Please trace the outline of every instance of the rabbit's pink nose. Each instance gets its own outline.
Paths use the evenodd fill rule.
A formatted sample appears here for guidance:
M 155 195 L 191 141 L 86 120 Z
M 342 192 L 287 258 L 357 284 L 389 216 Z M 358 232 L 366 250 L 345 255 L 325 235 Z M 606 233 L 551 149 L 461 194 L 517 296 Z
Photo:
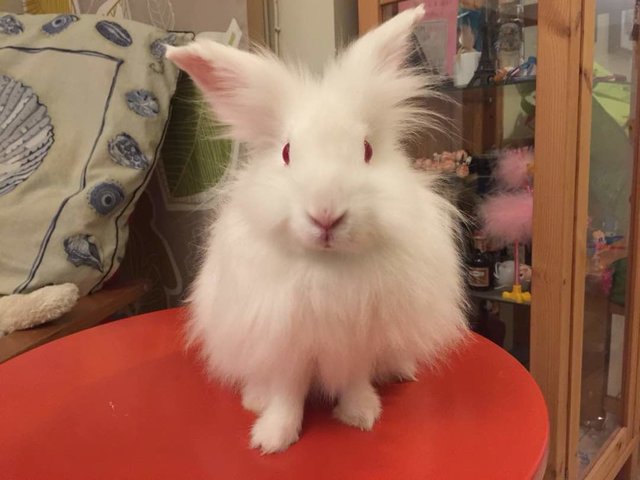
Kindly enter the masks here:
M 310 214 L 308 215 L 311 222 L 318 227 L 327 232 L 335 228 L 342 223 L 346 215 L 346 211 L 339 215 L 336 215 L 327 211 L 323 212 L 315 215 Z

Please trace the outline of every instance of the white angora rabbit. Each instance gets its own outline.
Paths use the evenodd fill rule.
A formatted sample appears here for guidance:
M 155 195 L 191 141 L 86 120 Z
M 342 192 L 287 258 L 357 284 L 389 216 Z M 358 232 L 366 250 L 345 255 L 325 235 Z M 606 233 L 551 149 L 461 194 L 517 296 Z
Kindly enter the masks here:
M 299 438 L 306 395 L 312 387 L 337 400 L 333 416 L 345 423 L 369 431 L 381 414 L 381 402 L 373 383 L 391 379 L 413 379 L 419 364 L 435 362 L 467 333 L 464 305 L 463 281 L 456 237 L 456 210 L 434 189 L 434 178 L 413 168 L 401 145 L 407 136 L 432 124 L 421 110 L 420 99 L 429 93 L 430 77 L 406 65 L 412 29 L 424 16 L 423 7 L 403 12 L 355 42 L 326 69 L 322 78 L 315 78 L 264 53 L 257 55 L 201 39 L 184 47 L 167 47 L 166 56 L 191 76 L 220 120 L 229 126 L 229 136 L 248 145 L 249 159 L 228 182 L 216 221 L 212 224 L 205 257 L 189 298 L 191 316 L 188 327 L 191 340 L 200 344 L 211 374 L 241 389 L 243 406 L 259 415 L 251 434 L 251 446 L 266 453 L 282 451 Z

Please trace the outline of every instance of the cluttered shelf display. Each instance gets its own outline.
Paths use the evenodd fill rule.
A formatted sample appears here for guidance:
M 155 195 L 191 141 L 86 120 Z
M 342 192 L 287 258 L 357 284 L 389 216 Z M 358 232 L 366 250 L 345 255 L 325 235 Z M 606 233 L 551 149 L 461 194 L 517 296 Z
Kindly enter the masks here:
M 525 353 L 516 356 L 526 365 L 528 361 L 528 345 L 516 346 L 505 339 L 518 323 L 521 329 L 528 330 L 531 283 L 531 228 L 533 188 L 533 160 L 536 62 L 534 41 L 525 49 L 525 29 L 536 24 L 537 4 L 524 5 L 523 0 L 425 0 L 427 19 L 414 33 L 415 51 L 412 62 L 432 71 L 443 79 L 436 87 L 459 107 L 440 111 L 446 118 L 450 118 L 456 139 L 431 139 L 431 148 L 422 148 L 413 167 L 441 173 L 456 204 L 468 220 L 463 227 L 468 290 L 473 308 L 470 320 L 473 329 L 511 351 L 519 350 Z M 405 9 L 401 1 L 399 10 Z
M 525 53 L 525 26 L 536 26 L 537 4 L 524 5 L 523 0 L 425 0 L 426 20 L 414 30 L 414 41 L 418 47 L 413 58 L 443 77 L 441 89 L 486 87 L 535 82 L 537 60 L 535 55 Z M 397 9 L 401 11 L 414 3 L 410 2 L 399 2 Z
M 531 241 L 533 149 L 525 147 L 504 149 L 490 154 L 472 156 L 464 150 L 436 153 L 430 158 L 420 158 L 414 161 L 414 168 L 441 173 L 450 196 L 466 219 L 463 223 L 465 260 L 467 284 L 474 308 L 470 320 L 473 329 L 505 347 L 506 327 L 502 325 L 500 311 L 503 303 L 523 307 L 518 309 L 522 330 L 527 328 L 529 312 L 525 311 L 531 302 Z M 525 352 L 518 357 L 524 365 L 528 362 L 528 345 L 514 347 Z

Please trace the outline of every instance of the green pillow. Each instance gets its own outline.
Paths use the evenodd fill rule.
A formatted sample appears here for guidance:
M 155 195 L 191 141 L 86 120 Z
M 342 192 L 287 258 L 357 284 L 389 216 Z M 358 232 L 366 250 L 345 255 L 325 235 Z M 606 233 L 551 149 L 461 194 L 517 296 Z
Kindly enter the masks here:
M 123 257 L 128 234 L 127 221 L 153 170 L 169 116 L 170 104 L 179 71 L 169 62 L 164 60 L 164 43 L 181 44 L 188 40 L 188 34 L 171 33 L 137 22 L 92 15 L 16 15 L 0 13 L 0 294 L 27 292 L 49 284 L 68 282 L 75 283 L 83 294 L 99 289 L 116 271 Z

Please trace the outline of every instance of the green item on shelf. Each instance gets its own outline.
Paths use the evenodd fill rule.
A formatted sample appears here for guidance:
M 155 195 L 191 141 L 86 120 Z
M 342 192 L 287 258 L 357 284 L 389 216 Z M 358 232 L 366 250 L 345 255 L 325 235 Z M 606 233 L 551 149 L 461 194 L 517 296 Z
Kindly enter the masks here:
M 630 111 L 631 95 L 631 85 L 627 83 L 603 82 L 599 82 L 594 86 L 593 93 L 593 97 L 611 117 L 624 131 L 628 136 L 628 124 Z M 594 78 L 610 76 L 612 74 L 599 64 L 594 63 Z
M 594 224 L 599 227 L 607 219 L 615 218 L 619 224 L 618 234 L 626 236 L 629 222 L 629 200 L 631 189 L 631 171 L 632 147 L 626 126 L 630 108 L 631 100 L 628 85 L 612 83 L 598 83 L 593 91 L 591 141 L 589 199 L 589 214 Z M 593 66 L 599 76 L 605 76 L 609 73 L 597 65 Z
M 613 269 L 613 278 L 612 287 L 609 296 L 610 302 L 621 306 L 625 305 L 627 277 L 628 263 L 627 258 L 622 258 L 612 263 L 611 266 Z

